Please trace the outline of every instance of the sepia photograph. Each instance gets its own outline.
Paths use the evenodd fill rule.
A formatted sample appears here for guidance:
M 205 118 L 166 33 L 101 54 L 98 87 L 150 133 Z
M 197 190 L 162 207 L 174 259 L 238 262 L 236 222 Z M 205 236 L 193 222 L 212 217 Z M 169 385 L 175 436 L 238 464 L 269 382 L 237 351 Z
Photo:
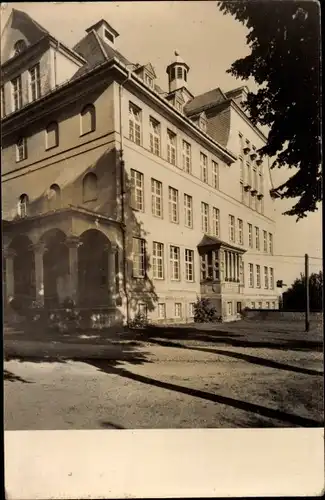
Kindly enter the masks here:
M 320 4 L 314 1 L 240 0 L 236 1 L 88 2 L 10 2 L 1 4 L 1 144 L 3 320 L 4 366 L 4 427 L 7 434 L 12 431 L 170 430 L 324 428 L 322 208 L 320 38 Z

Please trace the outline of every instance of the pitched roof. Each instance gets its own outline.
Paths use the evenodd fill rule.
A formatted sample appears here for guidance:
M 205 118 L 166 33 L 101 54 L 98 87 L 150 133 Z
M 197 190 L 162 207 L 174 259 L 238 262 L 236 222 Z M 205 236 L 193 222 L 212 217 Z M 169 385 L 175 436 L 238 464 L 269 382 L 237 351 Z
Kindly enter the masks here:
M 125 65 L 131 64 L 125 57 L 112 47 L 108 45 L 105 41 L 101 39 L 99 41 L 99 37 L 93 29 L 82 39 L 74 46 L 73 50 L 84 57 L 86 59 L 87 63 L 78 70 L 73 77 L 73 79 L 77 78 L 86 73 L 92 69 L 99 64 L 103 63 L 105 60 L 109 60 L 115 57 L 121 61 Z
M 11 28 L 15 29 L 19 29 L 25 36 L 31 45 L 36 42 L 42 38 L 46 35 L 49 35 L 49 32 L 33 19 L 25 12 L 13 8 L 11 16 Z
M 227 98 L 221 90 L 220 88 L 216 88 L 205 93 L 197 96 L 187 103 L 184 109 L 186 114 L 189 116 L 193 114 L 196 114 L 205 109 L 214 105 L 218 104 L 227 100 Z

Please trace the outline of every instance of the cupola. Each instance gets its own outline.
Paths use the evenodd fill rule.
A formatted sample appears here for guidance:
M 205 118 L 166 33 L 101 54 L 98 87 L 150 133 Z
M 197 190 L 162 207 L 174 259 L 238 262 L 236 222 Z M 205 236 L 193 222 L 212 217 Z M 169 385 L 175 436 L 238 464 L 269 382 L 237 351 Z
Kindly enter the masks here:
M 188 73 L 190 68 L 179 55 L 178 51 L 175 51 L 174 55 L 175 55 L 174 61 L 169 64 L 166 70 L 168 75 L 169 87 L 169 92 L 173 92 L 184 87 L 187 88 L 187 79 Z

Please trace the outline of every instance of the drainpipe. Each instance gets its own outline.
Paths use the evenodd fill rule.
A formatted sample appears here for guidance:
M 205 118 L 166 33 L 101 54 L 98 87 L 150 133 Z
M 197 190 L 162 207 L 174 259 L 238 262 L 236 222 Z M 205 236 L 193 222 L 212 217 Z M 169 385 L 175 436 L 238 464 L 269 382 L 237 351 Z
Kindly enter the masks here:
M 58 40 L 57 43 L 56 47 L 54 51 L 54 88 L 58 87 L 57 86 L 57 52 L 59 49 L 60 42 Z
M 123 135 L 122 112 L 122 102 L 123 90 L 124 86 L 130 79 L 132 71 L 128 70 L 128 75 L 126 79 L 120 84 L 119 89 L 119 110 L 120 132 L 120 173 L 121 195 L 121 212 L 122 234 L 122 241 L 123 263 L 123 289 L 125 294 L 126 300 L 126 310 L 127 324 L 129 324 L 130 318 L 129 303 L 129 299 L 127 287 L 127 276 L 128 272 L 127 263 L 126 238 L 125 210 L 125 163 L 123 157 Z

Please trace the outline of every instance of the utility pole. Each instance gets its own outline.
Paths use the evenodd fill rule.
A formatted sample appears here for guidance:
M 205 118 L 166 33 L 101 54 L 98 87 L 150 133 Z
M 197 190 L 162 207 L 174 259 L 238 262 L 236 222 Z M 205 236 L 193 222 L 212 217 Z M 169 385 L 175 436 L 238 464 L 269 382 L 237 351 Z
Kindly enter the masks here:
M 310 308 L 309 299 L 309 258 L 308 254 L 305 254 L 305 271 L 306 291 L 306 301 L 305 308 L 306 306 L 305 313 L 305 332 L 309 332 L 310 323 L 309 320 L 309 306 Z

